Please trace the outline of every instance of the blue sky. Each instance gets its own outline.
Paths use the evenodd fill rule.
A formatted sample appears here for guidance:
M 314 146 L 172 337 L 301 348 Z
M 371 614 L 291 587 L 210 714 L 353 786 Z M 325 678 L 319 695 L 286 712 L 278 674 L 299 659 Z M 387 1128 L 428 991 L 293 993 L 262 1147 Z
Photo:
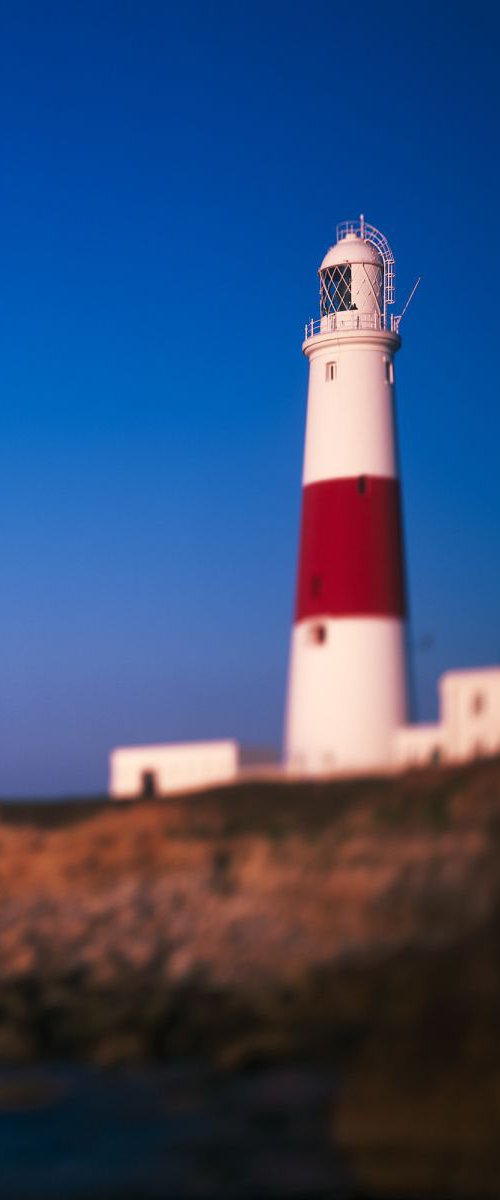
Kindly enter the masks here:
M 2 164 L 0 422 L 1 575 L 0 604 L 0 793 L 13 795 L 95 791 L 105 787 L 107 750 L 119 743 L 232 735 L 247 744 L 276 745 L 280 742 L 295 578 L 307 372 L 301 353 L 302 324 L 317 312 L 317 267 L 341 220 L 363 213 L 388 236 L 396 256 L 398 312 L 419 273 L 423 283 L 402 325 L 403 348 L 397 359 L 398 415 L 418 717 L 435 715 L 435 680 L 443 668 L 500 661 L 498 302 L 498 12 L 486 5 L 409 5 L 402 11 L 364 4 L 198 3 L 21 0 L 0 4 L 0 140 Z

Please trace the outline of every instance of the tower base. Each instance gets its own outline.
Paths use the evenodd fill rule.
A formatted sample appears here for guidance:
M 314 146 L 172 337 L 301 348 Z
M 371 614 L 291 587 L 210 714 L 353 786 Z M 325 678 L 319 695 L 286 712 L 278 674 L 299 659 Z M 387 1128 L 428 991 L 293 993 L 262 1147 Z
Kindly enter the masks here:
M 405 630 L 403 621 L 396 618 L 318 618 L 295 624 L 292 636 L 285 756 L 288 768 L 301 774 L 317 775 L 386 769 L 392 764 L 392 738 L 396 729 L 408 720 L 405 660 Z

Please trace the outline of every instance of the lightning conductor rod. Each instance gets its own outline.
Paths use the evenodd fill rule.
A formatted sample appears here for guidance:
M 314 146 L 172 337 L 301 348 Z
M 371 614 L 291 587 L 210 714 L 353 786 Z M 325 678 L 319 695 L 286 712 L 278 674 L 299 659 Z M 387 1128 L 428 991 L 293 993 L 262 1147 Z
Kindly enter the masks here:
M 416 282 L 400 315 L 396 319 L 396 333 L 399 329 L 399 326 L 403 317 L 405 314 L 421 281 L 421 276 L 419 276 Z

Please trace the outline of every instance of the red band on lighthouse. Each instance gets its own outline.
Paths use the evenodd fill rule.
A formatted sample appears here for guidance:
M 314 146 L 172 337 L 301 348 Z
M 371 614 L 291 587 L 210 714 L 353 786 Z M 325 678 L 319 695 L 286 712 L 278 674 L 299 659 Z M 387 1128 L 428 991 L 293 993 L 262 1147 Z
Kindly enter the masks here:
M 396 479 L 361 476 L 357 478 L 339 478 L 311 484 L 304 487 L 296 614 L 296 622 L 318 616 L 347 617 L 360 616 L 393 616 L 403 618 L 405 614 L 405 597 L 399 484 Z

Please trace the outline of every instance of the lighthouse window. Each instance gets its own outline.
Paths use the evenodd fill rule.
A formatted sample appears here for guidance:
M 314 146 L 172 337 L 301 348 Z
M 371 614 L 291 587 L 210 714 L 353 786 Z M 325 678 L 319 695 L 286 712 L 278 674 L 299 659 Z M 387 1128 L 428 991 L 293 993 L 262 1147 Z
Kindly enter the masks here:
M 337 363 L 333 361 L 326 364 L 326 379 L 328 383 L 335 380 L 337 376 Z
M 478 693 L 474 695 L 472 701 L 471 708 L 474 715 L 478 715 L 484 711 L 485 705 L 485 698 L 482 693 Z
M 325 644 L 327 637 L 327 633 L 326 626 L 322 624 L 315 624 L 310 627 L 309 636 L 311 643 L 318 645 Z
M 394 366 L 391 360 L 387 359 L 385 362 L 385 368 L 386 382 L 390 384 L 394 384 Z
M 357 480 L 357 490 L 360 495 L 366 494 L 367 486 L 367 481 L 366 476 L 359 476 Z

